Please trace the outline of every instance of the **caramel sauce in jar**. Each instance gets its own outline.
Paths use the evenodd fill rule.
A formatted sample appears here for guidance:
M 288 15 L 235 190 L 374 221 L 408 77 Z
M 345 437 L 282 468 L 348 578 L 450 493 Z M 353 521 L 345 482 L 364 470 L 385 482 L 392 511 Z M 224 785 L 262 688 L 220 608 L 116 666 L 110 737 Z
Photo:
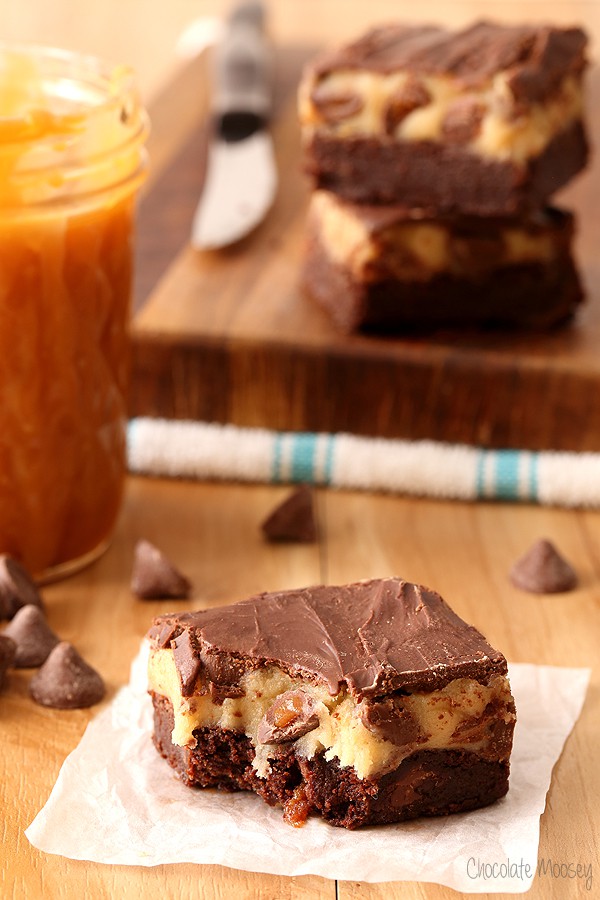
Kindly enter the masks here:
M 47 579 L 69 573 L 99 555 L 108 543 L 120 508 L 126 468 L 126 406 L 129 366 L 129 326 L 135 196 L 145 176 L 147 120 L 136 93 L 131 72 L 88 57 L 46 48 L 0 46 L 0 551 L 18 558 L 37 578 Z

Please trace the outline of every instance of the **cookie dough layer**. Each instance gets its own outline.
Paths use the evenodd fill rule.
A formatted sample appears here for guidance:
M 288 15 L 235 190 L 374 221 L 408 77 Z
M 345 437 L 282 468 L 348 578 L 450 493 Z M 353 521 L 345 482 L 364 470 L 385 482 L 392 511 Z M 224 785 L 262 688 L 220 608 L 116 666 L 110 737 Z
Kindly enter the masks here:
M 352 331 L 361 328 L 397 329 L 454 325 L 548 327 L 569 318 L 583 298 L 571 250 L 574 228 L 572 215 L 552 207 L 520 219 L 474 219 L 466 217 L 432 218 L 418 210 L 408 210 L 403 207 L 370 207 L 342 202 L 331 193 L 319 191 L 312 196 L 308 220 L 308 244 L 302 279 L 309 293 L 325 307 L 341 330 Z
M 512 733 L 514 707 L 507 678 L 496 675 L 486 686 L 472 679 L 457 679 L 438 691 L 413 693 L 394 697 L 394 714 L 400 723 L 394 740 L 386 739 L 380 728 L 369 726 L 369 718 L 378 703 L 358 702 L 344 690 L 333 697 L 324 687 L 292 678 L 274 666 L 246 673 L 240 680 L 241 696 L 214 702 L 207 693 L 184 698 L 171 649 L 164 649 L 153 652 L 149 667 L 149 688 L 152 693 L 166 697 L 173 708 L 174 724 L 171 739 L 175 745 L 194 748 L 196 741 L 194 734 L 198 728 L 214 728 L 241 731 L 249 737 L 254 750 L 253 767 L 262 778 L 267 776 L 279 745 L 260 741 L 258 733 L 260 723 L 278 698 L 286 692 L 295 691 L 308 696 L 313 702 L 318 724 L 309 732 L 294 740 L 295 755 L 309 759 L 322 752 L 326 761 L 337 760 L 342 767 L 352 767 L 359 779 L 380 775 L 397 767 L 401 760 L 417 749 L 467 749 L 487 758 L 507 759 L 510 752 L 510 741 L 499 740 L 499 730 Z

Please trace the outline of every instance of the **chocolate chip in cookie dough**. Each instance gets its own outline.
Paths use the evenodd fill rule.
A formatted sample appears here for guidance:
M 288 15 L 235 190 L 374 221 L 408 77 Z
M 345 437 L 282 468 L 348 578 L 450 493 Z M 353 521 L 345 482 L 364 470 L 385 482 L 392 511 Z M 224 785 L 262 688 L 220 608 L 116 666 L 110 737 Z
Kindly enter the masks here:
M 9 637 L 3 634 L 0 634 L 0 689 L 3 687 L 7 670 L 13 666 L 16 650 L 15 642 Z
M 560 554 L 550 540 L 540 539 L 520 558 L 516 561 L 510 571 L 510 579 L 515 587 L 534 593 L 557 593 L 569 591 L 577 586 L 577 575 L 573 568 Z
M 14 664 L 16 668 L 37 667 L 43 664 L 52 650 L 59 642 L 59 637 L 52 631 L 45 618 L 41 609 L 33 604 L 28 604 L 17 611 L 14 617 L 3 633 L 16 643 L 16 653 Z
M 474 97 L 468 95 L 456 99 L 448 109 L 442 123 L 442 131 L 445 142 L 455 144 L 466 144 L 474 140 L 478 136 L 485 113 L 485 107 Z
M 335 92 L 325 87 L 318 87 L 313 91 L 312 100 L 323 120 L 330 123 L 336 123 L 356 115 L 362 110 L 364 104 L 361 98 L 356 94 L 352 92 Z
M 159 549 L 147 540 L 140 540 L 136 545 L 134 553 L 134 561 L 131 582 L 131 592 L 141 599 L 185 599 L 190 596 L 191 588 L 191 583 L 167 558 Z
M 18 610 L 25 605 L 33 605 L 43 609 L 43 602 L 34 581 L 28 571 L 15 559 L 9 555 L 3 553 L 0 557 L 0 619 L 12 619 Z
M 386 134 L 393 136 L 399 126 L 410 113 L 417 109 L 427 105 L 431 102 L 431 96 L 424 84 L 413 75 L 409 75 L 402 88 L 395 92 L 390 99 L 384 112 L 384 118 Z
M 269 708 L 258 726 L 257 738 L 260 743 L 267 744 L 279 744 L 294 740 L 308 733 L 318 727 L 319 719 L 316 710 L 316 704 L 312 697 L 300 690 L 289 690 L 278 696 L 274 702 Z
M 268 541 L 283 541 L 313 543 L 317 538 L 317 530 L 314 509 L 313 491 L 309 485 L 302 485 L 286 497 L 283 502 L 274 509 L 262 524 L 262 530 L 265 537 Z
M 45 662 L 30 681 L 30 693 L 34 701 L 43 706 L 61 709 L 72 709 L 88 707 L 97 703 L 104 697 L 105 685 L 99 673 L 88 664 L 71 644 L 63 641 L 56 645 Z
M 424 743 L 428 738 L 408 709 L 404 708 L 402 697 L 393 696 L 372 701 L 364 705 L 361 715 L 361 722 L 366 728 L 378 737 L 399 745 Z

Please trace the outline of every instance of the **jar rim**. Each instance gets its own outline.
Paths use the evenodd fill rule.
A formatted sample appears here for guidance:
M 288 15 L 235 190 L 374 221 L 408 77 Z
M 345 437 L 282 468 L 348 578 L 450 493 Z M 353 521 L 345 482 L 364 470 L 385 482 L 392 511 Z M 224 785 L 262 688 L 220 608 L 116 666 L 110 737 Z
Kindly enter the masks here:
M 36 43 L 14 43 L 0 40 L 0 88 L 2 84 L 4 60 L 10 57 L 26 61 L 37 67 L 36 74 L 41 82 L 52 78 L 59 79 L 63 90 L 67 90 L 68 82 L 88 88 L 88 93 L 80 92 L 79 96 L 62 98 L 87 116 L 99 115 L 123 103 L 124 98 L 137 95 L 135 72 L 128 64 L 119 64 L 92 54 Z M 17 143 L 40 140 L 40 133 L 31 117 L 31 108 L 23 110 L 21 115 L 6 115 L 0 107 L 0 144 Z M 14 135 L 2 135 L 2 128 L 14 123 Z M 68 129 L 69 114 L 64 112 L 65 125 Z M 20 132 L 17 122 L 22 119 L 24 128 Z M 57 96 L 48 90 L 46 100 Z M 56 121 L 62 119 L 59 113 Z
M 21 215 L 24 206 L 50 210 L 62 204 L 86 203 L 104 191 L 138 185 L 147 161 L 144 145 L 149 131 L 148 118 L 137 91 L 133 68 L 84 53 L 36 44 L 15 44 L 0 41 L 0 168 L 3 176 L 0 206 L 3 215 Z

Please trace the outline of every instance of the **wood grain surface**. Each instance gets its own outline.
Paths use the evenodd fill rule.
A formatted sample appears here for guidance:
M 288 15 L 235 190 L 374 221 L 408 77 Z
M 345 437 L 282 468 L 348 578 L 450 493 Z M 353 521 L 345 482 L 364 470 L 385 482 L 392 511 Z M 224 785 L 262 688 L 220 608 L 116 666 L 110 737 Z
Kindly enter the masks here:
M 269 545 L 262 540 L 258 524 L 287 491 L 280 487 L 194 484 L 131 478 L 118 531 L 106 555 L 86 572 L 44 589 L 50 626 L 75 646 L 106 678 L 109 690 L 105 706 L 128 677 L 129 665 L 154 615 L 173 609 L 173 603 L 135 600 L 128 588 L 134 542 L 142 535 L 158 544 L 192 579 L 195 589 L 190 606 L 214 605 L 241 598 L 259 590 L 288 588 L 321 581 L 339 583 L 359 578 L 395 574 L 436 587 L 459 613 L 483 631 L 513 661 L 594 667 L 592 684 L 581 716 L 554 771 L 546 809 L 541 821 L 540 858 L 591 865 L 599 878 L 600 771 L 597 765 L 598 722 L 600 717 L 598 655 L 600 636 L 600 515 L 495 504 L 455 504 L 326 491 L 317 492 L 322 537 L 318 545 Z M 289 878 L 259 875 L 216 866 L 179 865 L 148 868 L 104 866 L 47 855 L 32 848 L 22 833 L 48 797 L 65 756 L 76 746 L 88 721 L 98 711 L 57 711 L 37 707 L 27 696 L 30 671 L 13 672 L 0 698 L 0 806 L 4 832 L 0 852 L 0 897 L 5 898 L 47 898 L 160 896 L 217 900 L 233 898 L 384 900 L 450 900 L 456 893 L 436 885 L 393 883 L 374 885 L 339 882 L 316 877 Z M 542 533 L 555 541 L 579 572 L 581 586 L 573 593 L 551 596 L 532 596 L 513 589 L 506 576 L 511 563 Z M 529 896 L 536 900 L 595 896 L 575 881 L 537 877 Z
M 441 331 L 423 338 L 340 335 L 323 311 L 299 289 L 299 272 L 303 255 L 308 184 L 302 174 L 295 93 L 303 62 L 316 51 L 314 47 L 285 42 L 276 48 L 277 99 L 273 133 L 280 179 L 277 201 L 261 226 L 244 240 L 221 251 L 197 252 L 189 246 L 189 227 L 202 186 L 206 140 L 206 92 L 200 93 L 202 61 L 195 61 L 196 81 L 185 70 L 167 90 L 178 97 L 178 104 L 164 104 L 173 113 L 159 133 L 177 135 L 178 108 L 186 105 L 198 111 L 193 131 L 173 141 L 171 162 L 157 175 L 141 206 L 138 248 L 139 276 L 136 299 L 139 310 L 134 325 L 134 374 L 131 414 L 199 419 L 286 430 L 339 431 L 370 435 L 465 442 L 484 446 L 541 449 L 600 450 L 600 270 L 597 260 L 600 196 L 598 169 L 593 166 L 560 195 L 559 201 L 576 212 L 580 224 L 576 250 L 589 300 L 572 325 L 547 332 L 479 332 Z M 600 70 L 593 68 L 588 79 L 588 102 L 593 143 L 600 144 Z M 587 10 L 584 24 L 593 29 L 593 10 Z
M 108 704 L 127 679 L 130 663 L 152 618 L 173 604 L 137 601 L 129 591 L 133 546 L 140 536 L 155 541 L 195 582 L 193 605 L 204 606 L 236 600 L 256 591 L 395 574 L 433 586 L 513 661 L 592 667 L 594 674 L 583 711 L 556 766 L 541 823 L 540 858 L 593 867 L 592 891 L 582 881 L 537 877 L 528 896 L 535 900 L 569 900 L 597 895 L 600 875 L 600 771 L 597 764 L 600 714 L 600 513 L 554 510 L 526 505 L 450 503 L 318 490 L 321 538 L 317 546 L 276 546 L 263 543 L 257 525 L 286 492 L 282 487 L 205 484 L 130 478 L 117 531 L 106 555 L 83 573 L 44 589 L 50 626 L 76 647 L 105 677 L 109 692 L 102 706 L 86 711 L 54 711 L 38 707 L 28 698 L 29 671 L 13 672 L 0 697 L 0 898 L 11 900 L 59 900 L 155 897 L 212 900 L 450 900 L 459 894 L 432 884 L 334 882 L 318 877 L 287 878 L 259 875 L 216 866 L 168 865 L 151 868 L 105 866 L 44 854 L 31 847 L 23 832 L 47 799 L 66 755 L 77 745 L 89 720 Z M 152 181 L 156 182 L 197 127 L 197 117 L 184 100 L 185 93 L 163 93 L 160 86 L 178 84 L 192 69 L 175 65 L 173 45 L 180 29 L 196 15 L 221 14 L 226 5 L 218 0 L 103 0 L 91 14 L 79 0 L 0 1 L 5 39 L 56 43 L 131 62 L 140 72 L 144 93 L 155 100 Z M 396 0 L 278 0 L 270 4 L 274 35 L 282 44 L 310 47 L 329 36 L 350 37 L 372 21 L 414 14 L 414 5 Z M 600 6 L 595 0 L 421 0 L 419 18 L 463 22 L 482 14 L 520 20 L 545 18 L 565 22 L 588 20 L 596 36 Z M 579 572 L 581 586 L 570 594 L 543 597 L 520 593 L 507 582 L 507 571 L 514 559 L 541 535 L 553 539 Z M 296 250 L 279 259 L 282 266 L 296 266 Z M 232 271 L 241 264 L 232 253 Z M 179 102 L 176 122 L 170 111 Z

